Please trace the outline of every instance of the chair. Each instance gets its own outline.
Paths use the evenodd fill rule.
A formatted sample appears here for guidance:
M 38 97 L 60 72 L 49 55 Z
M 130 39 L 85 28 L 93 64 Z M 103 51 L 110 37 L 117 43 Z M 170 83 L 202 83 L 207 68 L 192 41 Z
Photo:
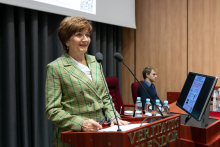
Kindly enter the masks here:
M 136 103 L 137 97 L 140 97 L 140 95 L 138 95 L 138 88 L 140 84 L 137 82 L 133 82 L 131 86 L 132 94 L 134 105 Z M 143 81 L 140 81 L 141 85 Z
M 110 95 L 112 96 L 112 100 L 118 113 L 120 113 L 120 108 L 121 110 L 121 114 L 119 115 L 124 115 L 124 107 L 134 107 L 134 105 L 124 104 L 123 103 L 120 92 L 119 87 L 118 78 L 116 77 L 107 77 L 105 78 L 108 86 Z M 121 108 L 122 106 L 122 110 Z

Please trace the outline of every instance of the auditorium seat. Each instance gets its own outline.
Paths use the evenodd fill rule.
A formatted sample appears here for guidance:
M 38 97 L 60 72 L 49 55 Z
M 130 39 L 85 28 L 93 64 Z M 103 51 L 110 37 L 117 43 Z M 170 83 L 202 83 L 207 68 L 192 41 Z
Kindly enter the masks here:
M 133 82 L 131 85 L 132 94 L 133 102 L 135 105 L 137 98 L 137 97 L 141 97 L 138 95 L 138 91 L 139 83 L 137 82 Z M 143 81 L 140 81 L 141 84 Z
M 124 115 L 124 107 L 134 107 L 134 105 L 127 104 L 123 104 L 123 103 L 120 92 L 119 88 L 119 84 L 118 79 L 117 77 L 107 77 L 105 78 L 108 86 L 110 95 L 112 96 L 112 100 L 115 106 L 115 108 L 118 112 L 119 113 L 120 113 L 120 109 L 122 106 L 121 115 Z

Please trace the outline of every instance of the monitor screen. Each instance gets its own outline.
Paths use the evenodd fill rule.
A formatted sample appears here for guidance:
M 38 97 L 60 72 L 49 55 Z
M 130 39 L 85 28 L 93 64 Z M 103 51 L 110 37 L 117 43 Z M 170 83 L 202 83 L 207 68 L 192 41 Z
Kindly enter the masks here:
M 189 72 L 189 73 L 186 80 L 179 97 L 176 104 L 179 107 L 191 116 L 197 120 L 200 121 L 206 109 L 207 104 L 209 104 L 209 101 L 215 86 L 218 78 L 213 76 L 206 75 L 197 73 Z

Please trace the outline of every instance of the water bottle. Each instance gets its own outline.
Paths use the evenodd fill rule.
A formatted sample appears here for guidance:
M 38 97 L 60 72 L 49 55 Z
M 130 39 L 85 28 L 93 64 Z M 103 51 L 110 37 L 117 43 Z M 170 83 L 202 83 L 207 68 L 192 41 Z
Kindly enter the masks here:
M 217 101 L 217 108 L 220 109 L 220 88 L 218 88 L 218 92 Z
M 164 104 L 162 108 L 162 112 L 164 116 L 167 115 L 171 114 L 170 113 L 170 109 L 168 103 L 167 99 L 166 101 L 165 99 Z
M 147 98 L 146 100 L 145 109 L 145 116 L 152 116 L 152 112 L 151 114 L 152 110 L 152 106 L 150 102 L 150 99 Z
M 159 111 L 155 105 L 154 107 L 154 116 L 161 116 L 160 112 Z M 161 106 L 160 101 L 158 98 L 156 101 L 156 104 L 161 111 Z
M 217 95 L 217 90 L 214 90 L 213 97 L 213 111 L 217 111 L 217 103 L 216 99 L 218 94 Z
M 135 106 L 135 117 L 142 117 L 142 105 L 141 98 L 139 97 L 137 97 L 137 100 Z

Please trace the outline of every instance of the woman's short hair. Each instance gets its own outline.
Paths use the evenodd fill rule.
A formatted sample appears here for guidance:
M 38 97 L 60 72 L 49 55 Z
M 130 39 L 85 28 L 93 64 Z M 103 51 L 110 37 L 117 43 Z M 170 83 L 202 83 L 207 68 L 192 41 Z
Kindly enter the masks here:
M 156 71 L 158 69 L 153 68 L 155 67 L 149 66 L 147 67 L 145 67 L 142 72 L 144 80 L 145 78 L 146 80 L 146 74 L 150 75 L 150 74 L 152 70 Z
M 92 28 L 91 21 L 86 20 L 84 17 L 68 17 L 64 18 L 60 24 L 58 31 L 58 36 L 63 46 L 63 50 L 66 52 L 68 52 L 67 47 L 65 43 L 69 40 L 71 36 L 77 32 L 83 31 L 84 29 L 88 29 L 89 34 L 91 35 L 92 33 Z

